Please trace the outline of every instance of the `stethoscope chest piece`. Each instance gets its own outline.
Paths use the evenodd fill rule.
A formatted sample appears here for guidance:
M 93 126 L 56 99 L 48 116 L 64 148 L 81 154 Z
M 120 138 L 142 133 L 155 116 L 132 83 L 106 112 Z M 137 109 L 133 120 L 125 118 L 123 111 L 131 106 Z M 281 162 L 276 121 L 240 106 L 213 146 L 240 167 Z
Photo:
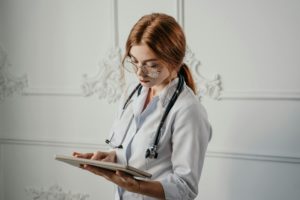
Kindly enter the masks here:
M 156 145 L 149 147 L 146 151 L 145 158 L 151 158 L 151 159 L 155 158 L 155 160 L 158 156 L 157 150 L 157 146 Z

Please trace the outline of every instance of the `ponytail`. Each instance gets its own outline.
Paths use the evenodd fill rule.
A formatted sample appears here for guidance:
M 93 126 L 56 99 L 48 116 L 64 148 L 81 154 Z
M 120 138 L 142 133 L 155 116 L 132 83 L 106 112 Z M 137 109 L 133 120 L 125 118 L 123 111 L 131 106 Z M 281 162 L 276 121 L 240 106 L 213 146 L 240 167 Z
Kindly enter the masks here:
M 191 88 L 195 95 L 196 93 L 196 88 L 195 83 L 193 79 L 192 75 L 188 67 L 184 62 L 180 68 L 179 73 L 179 74 L 183 75 L 184 78 L 187 85 L 188 86 Z

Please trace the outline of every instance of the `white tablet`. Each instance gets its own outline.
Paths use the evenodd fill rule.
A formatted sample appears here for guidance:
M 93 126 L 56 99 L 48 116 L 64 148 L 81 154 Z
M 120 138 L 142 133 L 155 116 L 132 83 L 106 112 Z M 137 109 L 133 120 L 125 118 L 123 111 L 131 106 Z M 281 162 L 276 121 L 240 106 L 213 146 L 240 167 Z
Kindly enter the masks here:
M 119 170 L 127 173 L 133 176 L 146 178 L 150 178 L 152 176 L 151 174 L 133 167 L 132 166 L 117 164 L 119 163 L 105 162 L 96 160 L 92 160 L 88 159 L 80 158 L 72 156 L 64 155 L 55 155 L 55 159 L 72 165 L 78 167 L 80 167 L 81 164 L 86 164 L 114 171 Z

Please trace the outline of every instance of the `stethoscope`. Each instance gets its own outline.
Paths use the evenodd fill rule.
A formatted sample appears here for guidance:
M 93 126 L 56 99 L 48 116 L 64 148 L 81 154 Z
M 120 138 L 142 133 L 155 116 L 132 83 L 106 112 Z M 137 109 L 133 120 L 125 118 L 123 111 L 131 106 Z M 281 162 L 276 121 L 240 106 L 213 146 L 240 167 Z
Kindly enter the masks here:
M 158 152 L 157 152 L 159 140 L 160 138 L 161 130 L 168 115 L 171 109 L 172 108 L 181 92 L 182 92 L 184 83 L 184 78 L 181 74 L 178 75 L 179 79 L 177 86 L 177 87 L 170 100 L 163 115 L 156 132 L 156 136 L 155 137 L 154 142 L 146 151 L 145 158 L 149 158 L 153 159 L 154 158 L 156 159 L 158 156 Z M 139 97 L 140 93 L 141 93 L 142 85 L 140 84 L 139 83 L 129 96 L 124 105 L 122 109 L 122 112 L 124 112 L 130 102 L 131 99 L 136 92 L 139 92 L 137 93 Z M 110 139 L 106 139 L 105 142 L 110 145 L 114 148 L 118 148 L 122 149 L 123 147 L 123 142 L 127 134 L 128 130 L 127 130 L 125 135 L 124 135 L 122 140 L 120 144 L 118 145 L 113 145 L 111 141 L 114 136 L 114 132 L 112 135 Z M 132 117 L 129 123 L 131 123 L 133 118 L 134 117 Z

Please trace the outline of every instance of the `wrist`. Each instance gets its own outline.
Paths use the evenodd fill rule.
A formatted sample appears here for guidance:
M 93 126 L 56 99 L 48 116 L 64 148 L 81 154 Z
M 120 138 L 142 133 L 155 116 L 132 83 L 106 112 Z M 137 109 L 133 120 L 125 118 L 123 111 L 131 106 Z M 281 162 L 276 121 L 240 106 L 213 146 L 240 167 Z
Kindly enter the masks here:
M 141 193 L 141 181 L 138 181 L 138 192 Z
M 136 180 L 136 193 L 142 194 L 141 193 L 141 181 L 140 180 Z

